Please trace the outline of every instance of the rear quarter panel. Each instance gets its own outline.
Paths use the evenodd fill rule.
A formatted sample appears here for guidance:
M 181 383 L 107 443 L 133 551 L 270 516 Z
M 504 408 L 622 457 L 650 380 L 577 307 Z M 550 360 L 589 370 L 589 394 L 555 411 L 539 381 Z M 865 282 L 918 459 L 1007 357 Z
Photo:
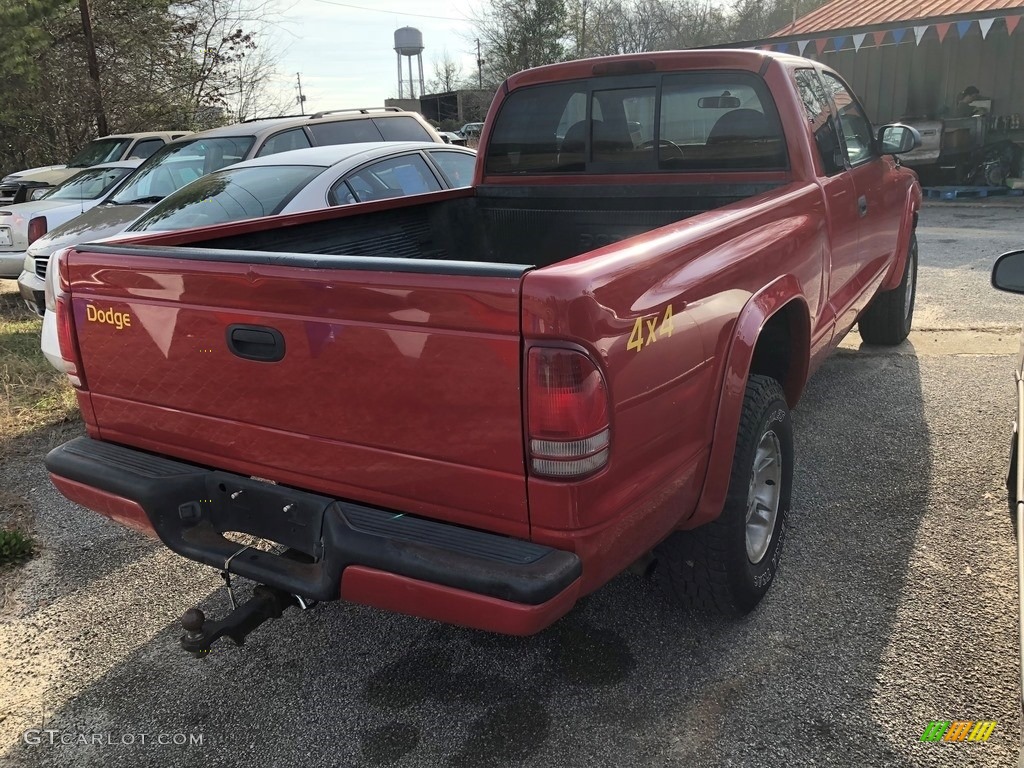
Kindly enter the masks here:
M 523 334 L 526 345 L 571 343 L 584 349 L 602 366 L 610 392 L 612 432 L 609 464 L 600 473 L 573 485 L 532 478 L 527 483 L 533 539 L 577 551 L 585 561 L 584 589 L 592 589 L 628 565 L 676 527 L 687 527 L 703 486 L 725 368 L 738 316 L 754 294 L 784 275 L 808 308 L 812 330 L 824 307 L 823 264 L 827 264 L 827 228 L 820 190 L 815 184 L 794 184 L 526 275 L 523 282 Z

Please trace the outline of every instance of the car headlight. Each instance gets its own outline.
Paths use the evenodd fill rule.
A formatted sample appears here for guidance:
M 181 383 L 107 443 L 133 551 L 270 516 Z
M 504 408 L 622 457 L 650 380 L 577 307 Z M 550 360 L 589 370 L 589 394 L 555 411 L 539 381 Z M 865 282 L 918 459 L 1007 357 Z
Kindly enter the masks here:
M 33 257 L 26 253 L 23 263 L 23 270 L 31 273 L 35 273 L 35 262 Z
M 28 200 L 37 200 L 42 198 L 52 190 L 53 186 L 43 186 L 39 187 L 35 187 L 28 192 Z

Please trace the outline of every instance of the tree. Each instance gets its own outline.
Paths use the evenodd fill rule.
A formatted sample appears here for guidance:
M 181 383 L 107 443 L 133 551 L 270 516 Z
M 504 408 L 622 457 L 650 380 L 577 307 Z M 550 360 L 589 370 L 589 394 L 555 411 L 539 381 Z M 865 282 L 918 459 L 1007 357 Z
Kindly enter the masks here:
M 452 58 L 447 49 L 444 49 L 440 57 L 435 56 L 432 60 L 433 78 L 429 81 L 427 87 L 431 93 L 447 93 L 458 89 L 462 78 L 462 66 Z
M 564 0 L 492 0 L 489 6 L 479 12 L 475 20 L 476 31 L 483 48 L 485 86 L 493 87 L 515 72 L 563 60 L 565 53 L 564 42 L 568 27 Z

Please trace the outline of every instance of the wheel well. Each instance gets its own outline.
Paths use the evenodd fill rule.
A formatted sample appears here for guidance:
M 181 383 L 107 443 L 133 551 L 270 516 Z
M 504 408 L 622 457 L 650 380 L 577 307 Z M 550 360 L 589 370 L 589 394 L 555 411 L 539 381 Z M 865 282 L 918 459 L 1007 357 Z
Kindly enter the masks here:
M 753 353 L 749 374 L 770 376 L 781 383 L 790 407 L 795 406 L 802 392 L 807 376 L 809 345 L 809 323 L 806 311 L 798 301 L 791 301 L 770 316 L 762 327 Z

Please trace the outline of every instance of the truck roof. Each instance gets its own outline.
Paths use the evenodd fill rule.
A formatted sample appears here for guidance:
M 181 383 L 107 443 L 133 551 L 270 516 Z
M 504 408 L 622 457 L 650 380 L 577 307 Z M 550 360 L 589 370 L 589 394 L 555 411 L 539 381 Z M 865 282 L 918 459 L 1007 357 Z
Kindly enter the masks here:
M 811 60 L 787 54 L 756 50 L 724 49 L 692 49 L 683 51 L 663 51 L 592 58 L 546 65 L 518 73 L 509 77 L 506 83 L 508 89 L 549 82 L 579 79 L 600 76 L 639 74 L 652 71 L 683 71 L 687 69 L 740 69 L 759 73 L 772 60 L 787 64 L 800 63 L 811 68 L 818 65 Z

